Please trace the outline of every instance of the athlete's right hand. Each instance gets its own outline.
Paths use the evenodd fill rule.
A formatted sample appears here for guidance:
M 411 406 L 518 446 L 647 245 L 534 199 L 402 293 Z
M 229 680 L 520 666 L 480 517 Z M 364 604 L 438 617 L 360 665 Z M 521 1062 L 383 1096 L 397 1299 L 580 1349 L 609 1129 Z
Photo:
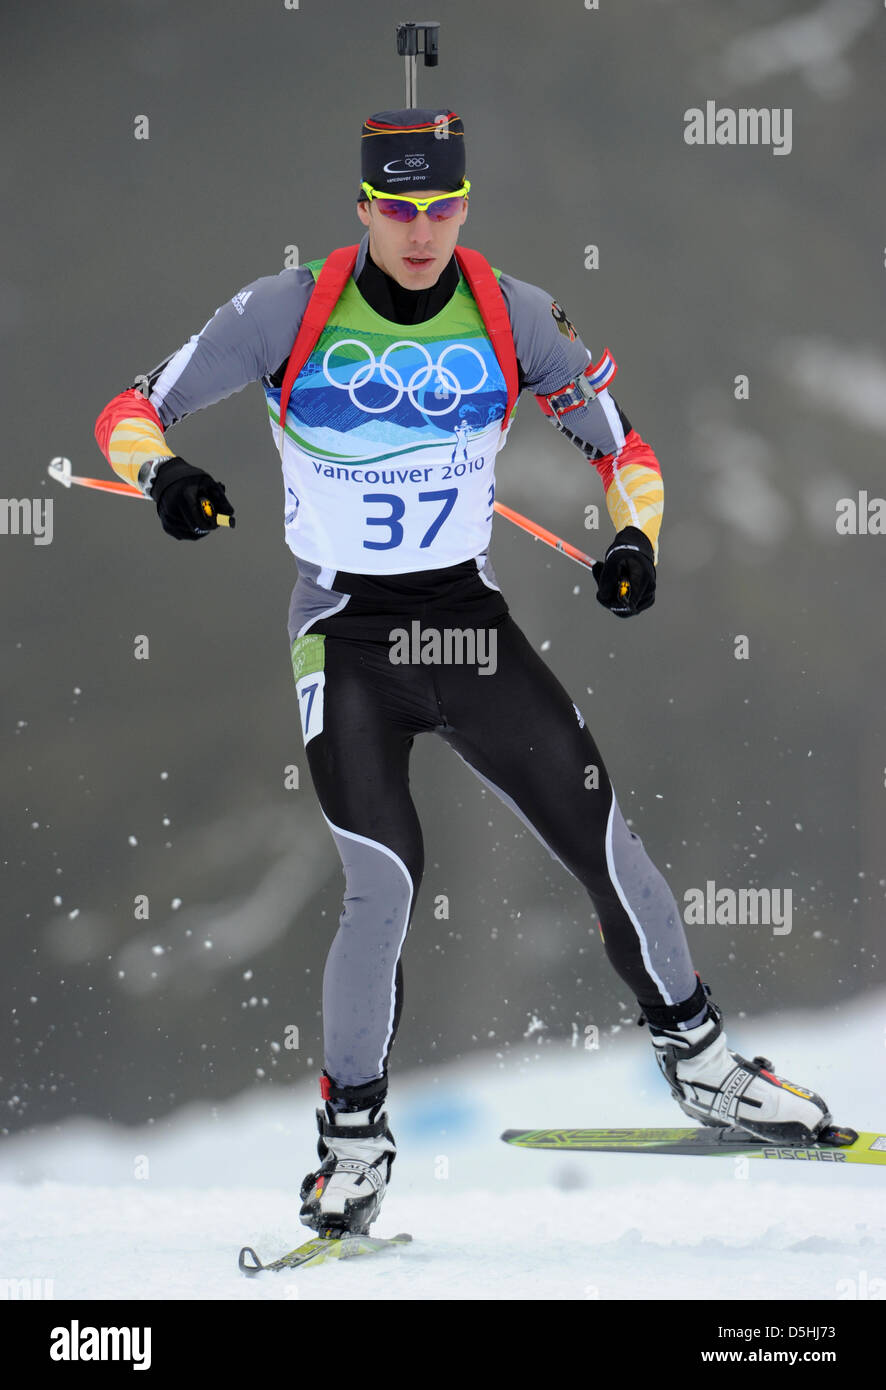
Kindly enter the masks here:
M 177 455 L 159 465 L 150 490 L 150 498 L 155 501 L 163 529 L 177 539 L 198 540 L 218 527 L 217 515 L 230 518 L 226 525 L 235 526 L 233 509 L 226 497 L 224 485 L 216 481 L 206 472 L 192 466 Z

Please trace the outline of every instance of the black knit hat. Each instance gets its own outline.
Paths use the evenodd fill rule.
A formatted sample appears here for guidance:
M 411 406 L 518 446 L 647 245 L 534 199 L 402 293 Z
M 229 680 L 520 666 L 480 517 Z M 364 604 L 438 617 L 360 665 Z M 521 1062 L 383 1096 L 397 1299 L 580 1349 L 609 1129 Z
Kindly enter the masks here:
M 364 121 L 361 144 L 361 177 L 377 189 L 393 193 L 419 193 L 424 189 L 454 191 L 463 185 L 465 174 L 464 130 L 460 116 L 448 109 L 437 110 L 411 108 L 377 113 Z M 357 200 L 365 200 L 366 194 L 361 188 Z

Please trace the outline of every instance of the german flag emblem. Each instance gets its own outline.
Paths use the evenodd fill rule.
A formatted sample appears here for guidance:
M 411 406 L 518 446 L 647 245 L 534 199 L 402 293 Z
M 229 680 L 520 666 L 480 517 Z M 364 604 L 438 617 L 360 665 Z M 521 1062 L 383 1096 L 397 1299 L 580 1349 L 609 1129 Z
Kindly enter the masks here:
M 576 329 L 566 315 L 565 311 L 559 303 L 554 300 L 551 305 L 551 311 L 554 318 L 557 323 L 559 331 L 571 341 L 575 340 L 577 336 Z

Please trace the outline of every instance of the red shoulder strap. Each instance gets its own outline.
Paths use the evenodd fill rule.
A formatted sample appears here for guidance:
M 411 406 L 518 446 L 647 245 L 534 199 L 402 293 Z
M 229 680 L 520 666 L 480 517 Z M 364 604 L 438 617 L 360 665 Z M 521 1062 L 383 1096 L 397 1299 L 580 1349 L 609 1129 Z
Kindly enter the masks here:
M 507 400 L 502 431 L 507 428 L 514 407 L 520 394 L 517 361 L 508 309 L 497 279 L 490 264 L 480 252 L 457 246 L 455 250 L 456 259 L 467 281 L 476 302 L 504 377 L 507 391 Z
M 355 265 L 359 244 L 333 250 L 325 260 L 310 298 L 288 360 L 281 389 L 279 421 L 282 439 L 289 399 L 294 382 L 314 348 Z

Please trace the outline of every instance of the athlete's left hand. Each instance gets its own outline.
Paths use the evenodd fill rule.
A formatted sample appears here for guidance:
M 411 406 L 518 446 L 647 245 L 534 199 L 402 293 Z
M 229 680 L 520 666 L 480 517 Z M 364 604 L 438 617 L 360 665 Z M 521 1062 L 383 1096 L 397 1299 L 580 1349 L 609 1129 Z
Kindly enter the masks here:
M 591 571 L 598 585 L 597 601 L 618 617 L 627 618 L 645 610 L 653 604 L 656 584 L 656 573 L 653 548 L 647 536 L 637 528 L 629 526 L 619 531 L 605 553 L 604 560 L 595 563 Z

